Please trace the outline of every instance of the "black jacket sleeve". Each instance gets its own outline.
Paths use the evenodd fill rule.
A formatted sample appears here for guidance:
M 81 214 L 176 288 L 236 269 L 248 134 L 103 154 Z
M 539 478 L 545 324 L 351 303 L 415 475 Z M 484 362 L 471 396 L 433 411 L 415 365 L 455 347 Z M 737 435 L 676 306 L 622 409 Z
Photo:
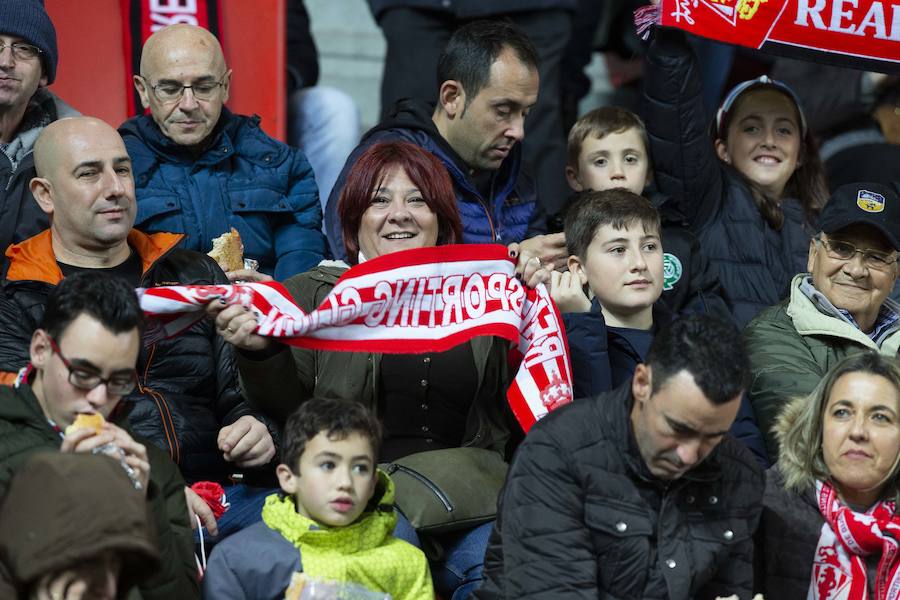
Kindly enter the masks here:
M 708 136 L 698 63 L 682 32 L 658 27 L 648 53 L 645 69 L 642 112 L 646 122 L 654 168 L 655 181 L 660 191 L 672 197 L 692 230 L 698 231 L 711 221 L 720 209 L 723 200 L 724 180 L 721 166 Z
M 538 428 L 530 431 L 527 440 L 520 448 L 512 465 L 501 497 L 496 525 L 486 554 L 483 590 L 476 594 L 476 598 L 516 598 L 594 599 L 598 598 L 596 553 L 589 531 L 584 522 L 584 492 L 573 468 L 577 461 L 545 430 Z

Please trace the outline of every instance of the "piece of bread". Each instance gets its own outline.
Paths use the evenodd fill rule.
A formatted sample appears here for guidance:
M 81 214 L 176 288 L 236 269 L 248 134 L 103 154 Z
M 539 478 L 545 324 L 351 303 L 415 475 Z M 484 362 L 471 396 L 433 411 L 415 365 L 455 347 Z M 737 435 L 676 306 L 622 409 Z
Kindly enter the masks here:
M 290 584 L 286 590 L 284 600 L 300 600 L 306 581 L 306 577 L 304 573 L 300 572 L 294 572 L 292 576 Z
M 243 245 L 238 231 L 232 227 L 230 231 L 223 234 L 213 240 L 213 249 L 207 254 L 218 263 L 223 270 L 227 272 L 242 269 L 244 268 L 243 253 Z
M 95 434 L 99 434 L 105 421 L 104 417 L 99 413 L 79 413 L 73 423 L 66 428 L 65 435 L 70 435 L 75 429 L 89 429 L 93 430 Z

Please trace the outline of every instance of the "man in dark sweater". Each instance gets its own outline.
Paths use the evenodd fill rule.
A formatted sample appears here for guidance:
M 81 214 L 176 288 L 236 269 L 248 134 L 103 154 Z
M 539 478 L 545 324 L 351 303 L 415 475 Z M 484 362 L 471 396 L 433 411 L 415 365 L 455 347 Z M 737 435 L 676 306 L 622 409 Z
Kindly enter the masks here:
M 533 427 L 515 455 L 500 502 L 500 508 L 485 560 L 484 583 L 475 598 L 609 598 L 682 600 L 733 595 L 749 599 L 753 582 L 753 535 L 762 509 L 763 473 L 750 453 L 727 434 L 748 378 L 747 358 L 735 326 L 703 314 L 678 319 L 655 336 L 647 361 L 637 366 L 631 382 L 612 392 L 577 401 L 548 415 Z

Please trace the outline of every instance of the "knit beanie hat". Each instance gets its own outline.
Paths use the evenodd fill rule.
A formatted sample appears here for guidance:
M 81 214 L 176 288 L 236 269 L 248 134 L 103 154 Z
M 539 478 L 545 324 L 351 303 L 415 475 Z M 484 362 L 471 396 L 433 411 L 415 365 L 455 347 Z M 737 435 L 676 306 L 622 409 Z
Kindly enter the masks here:
M 40 57 L 48 84 L 54 83 L 58 59 L 57 38 L 55 28 L 43 5 L 43 0 L 0 0 L 0 33 L 20 38 L 26 42 L 39 48 L 42 52 Z

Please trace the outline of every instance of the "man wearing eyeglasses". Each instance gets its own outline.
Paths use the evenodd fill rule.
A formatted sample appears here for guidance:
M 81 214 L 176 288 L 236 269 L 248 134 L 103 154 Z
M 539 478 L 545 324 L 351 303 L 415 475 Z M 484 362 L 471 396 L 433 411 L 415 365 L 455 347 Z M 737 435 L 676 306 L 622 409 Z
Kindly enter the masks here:
M 46 89 L 55 80 L 58 58 L 57 42 L 55 28 L 41 2 L 37 0 L 0 0 L 0 151 L 0 257 L 12 242 L 18 243 L 46 228 L 48 224 L 46 216 L 33 200 L 28 184 L 35 174 L 32 152 L 35 141 L 45 126 L 59 118 L 78 115 L 76 111 Z M 0 263 L 5 263 L 5 258 L 0 258 Z
M 181 24 L 164 28 L 151 36 L 142 48 L 141 73 L 133 79 L 143 105 L 152 114 L 137 116 L 119 127 L 134 165 L 138 206 L 136 227 L 147 232 L 174 232 L 186 235 L 180 247 L 205 252 L 212 250 L 212 239 L 235 228 L 241 235 L 245 257 L 258 261 L 260 274 L 245 270 L 228 273 L 230 279 L 260 279 L 264 273 L 280 280 L 315 266 L 323 257 L 325 247 L 321 211 L 314 175 L 303 153 L 267 136 L 259 127 L 259 119 L 232 114 L 223 104 L 228 99 L 231 76 L 218 41 L 207 29 Z
M 224 274 L 209 256 L 176 247 L 182 235 L 166 233 L 145 234 L 133 229 L 135 205 L 131 160 L 117 131 L 98 119 L 83 117 L 60 120 L 46 127 L 34 148 L 38 176 L 31 183 L 36 201 L 50 217 L 51 228 L 8 249 L 9 263 L 0 288 L 0 383 L 12 383 L 18 370 L 28 362 L 28 345 L 33 331 L 38 327 L 48 293 L 65 278 L 77 273 L 100 271 L 126 280 L 133 287 L 228 283 Z M 232 347 L 216 334 L 212 322 L 203 322 L 174 338 L 147 342 L 138 360 L 139 385 L 130 397 L 135 403 L 129 419 L 135 431 L 170 453 L 187 482 L 214 481 L 224 485 L 231 506 L 217 523 L 210 508 L 193 492 L 186 491 L 191 509 L 202 519 L 207 531 L 224 536 L 259 520 L 262 504 L 275 482 L 270 462 L 277 452 L 273 431 L 263 416 L 251 408 L 240 392 Z M 243 475 L 243 485 L 230 485 L 230 475 Z M 56 340 L 65 356 L 69 356 L 61 340 Z
M 183 493 L 184 482 L 167 453 L 131 434 L 123 399 L 137 384 L 136 368 L 144 319 L 133 288 L 120 279 L 96 273 L 79 273 L 66 278 L 46 296 L 46 309 L 26 348 L 29 361 L 13 387 L 0 387 L 0 502 L 5 496 L 12 477 L 36 452 L 101 453 L 116 459 L 146 499 L 147 510 L 153 520 L 161 567 L 140 584 L 140 596 L 146 599 L 199 598 L 192 543 Z M 45 590 L 32 598 L 63 598 L 67 580 L 64 575 L 40 586 Z M 78 414 L 98 413 L 106 419 L 99 431 L 77 426 L 71 428 Z M 74 572 L 67 575 L 74 590 L 80 585 Z M 84 535 L 99 535 L 88 526 Z M 54 481 L 44 482 L 51 489 Z
M 837 188 L 823 209 L 820 218 L 820 231 L 809 243 L 808 272 L 794 276 L 787 299 L 761 313 L 747 326 L 744 333 L 751 361 L 752 377 L 749 395 L 771 459 L 776 459 L 778 445 L 770 429 L 787 400 L 810 393 L 831 366 L 848 354 L 874 348 L 884 355 L 897 356 L 900 345 L 900 305 L 889 298 L 898 274 L 898 252 L 900 248 L 900 198 L 891 187 L 873 183 L 856 183 Z

